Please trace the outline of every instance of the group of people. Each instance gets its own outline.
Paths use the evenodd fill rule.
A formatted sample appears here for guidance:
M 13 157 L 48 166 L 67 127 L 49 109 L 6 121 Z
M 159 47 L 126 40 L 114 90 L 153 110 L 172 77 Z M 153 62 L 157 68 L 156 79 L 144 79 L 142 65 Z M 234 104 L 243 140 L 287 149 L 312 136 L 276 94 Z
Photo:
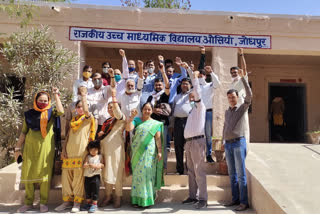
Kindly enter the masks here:
M 186 165 L 189 182 L 189 197 L 182 202 L 186 204 L 195 204 L 195 208 L 200 209 L 206 207 L 208 198 L 206 181 L 205 160 L 212 164 L 212 110 L 214 91 L 220 84 L 219 78 L 210 66 L 205 66 L 205 47 L 200 47 L 201 54 L 198 69 L 191 63 L 184 62 L 177 56 L 175 62 L 180 69 L 180 73 L 175 72 L 173 61 L 158 55 L 158 67 L 152 59 L 145 63 L 138 60 L 137 67 L 134 60 L 127 61 L 125 51 L 120 48 L 119 53 L 122 58 L 122 71 L 112 68 L 111 63 L 105 61 L 102 65 L 102 72 L 92 73 L 92 67 L 87 65 L 83 68 L 82 77 L 73 84 L 73 101 L 65 112 L 59 98 L 60 94 L 58 88 L 53 88 L 52 93 L 56 102 L 56 108 L 52 107 L 49 93 L 42 91 L 35 95 L 33 108 L 25 113 L 23 128 L 15 149 L 15 159 L 21 159 L 23 145 L 23 157 L 21 182 L 25 184 L 25 205 L 18 209 L 18 212 L 24 212 L 33 208 L 34 193 L 34 183 L 40 183 L 40 212 L 48 212 L 47 205 L 55 153 L 55 141 L 59 141 L 61 125 L 59 116 L 65 114 L 66 124 L 65 128 L 66 138 L 62 146 L 62 198 L 64 202 L 54 210 L 61 211 L 71 208 L 71 212 L 86 210 L 92 214 L 98 206 L 108 206 L 112 201 L 115 208 L 119 208 L 121 204 L 123 177 L 132 174 L 131 202 L 134 207 L 148 207 L 155 204 L 156 193 L 164 184 L 163 177 L 166 173 L 167 161 L 167 154 L 170 149 L 170 142 L 173 138 L 176 157 L 176 169 L 178 174 L 184 174 L 184 153 L 186 157 Z M 232 67 L 230 71 L 232 78 L 232 87 L 227 93 L 230 106 L 226 111 L 223 135 L 232 191 L 232 202 L 228 206 L 239 205 L 235 210 L 245 210 L 248 206 L 248 201 L 245 169 L 246 143 L 249 139 L 249 132 L 247 111 L 251 101 L 252 94 L 248 82 L 243 50 L 239 48 L 242 68 Z M 99 200 L 100 182 L 105 185 L 105 199 Z M 174 127 L 173 136 L 169 133 Z

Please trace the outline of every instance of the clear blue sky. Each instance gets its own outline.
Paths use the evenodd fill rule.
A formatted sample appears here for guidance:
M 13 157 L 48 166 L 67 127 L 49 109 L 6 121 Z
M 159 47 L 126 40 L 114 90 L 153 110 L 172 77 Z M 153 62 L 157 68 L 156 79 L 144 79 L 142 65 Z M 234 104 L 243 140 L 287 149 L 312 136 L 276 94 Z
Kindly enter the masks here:
M 320 0 L 191 0 L 191 10 L 199 10 L 222 11 L 245 12 L 260 13 L 283 14 L 309 15 L 315 15 L 320 16 Z M 104 5 L 117 6 L 121 6 L 120 0 L 72 0 L 73 3 L 89 4 Z

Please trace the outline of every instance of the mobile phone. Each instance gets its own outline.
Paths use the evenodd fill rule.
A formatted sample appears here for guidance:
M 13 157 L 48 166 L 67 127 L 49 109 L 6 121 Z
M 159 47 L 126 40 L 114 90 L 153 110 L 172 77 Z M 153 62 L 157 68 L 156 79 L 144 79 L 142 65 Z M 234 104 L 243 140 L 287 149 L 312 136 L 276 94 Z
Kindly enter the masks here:
M 20 164 L 23 160 L 21 155 L 19 155 L 19 157 L 17 159 L 17 163 Z

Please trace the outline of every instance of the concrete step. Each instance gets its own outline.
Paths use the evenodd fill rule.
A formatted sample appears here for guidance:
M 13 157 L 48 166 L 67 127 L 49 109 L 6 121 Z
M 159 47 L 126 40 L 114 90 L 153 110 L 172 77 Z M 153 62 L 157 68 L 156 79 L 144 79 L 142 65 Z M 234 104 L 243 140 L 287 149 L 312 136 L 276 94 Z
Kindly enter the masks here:
M 162 203 L 157 203 L 153 206 L 149 208 L 141 209 L 143 208 L 136 208 L 132 207 L 129 203 L 125 203 L 118 209 L 113 208 L 112 205 L 105 207 L 99 207 L 95 213 L 100 214 L 104 213 L 113 214 L 130 214 L 153 213 L 164 213 L 187 214 L 192 214 L 201 212 L 202 213 L 206 213 L 233 214 L 237 212 L 233 211 L 234 207 L 224 207 L 220 202 L 214 201 L 208 201 L 208 207 L 200 210 L 196 210 L 192 205 L 184 205 L 179 202 L 174 202 L 168 203 L 164 202 Z M 0 213 L 14 213 L 22 205 L 0 204 Z M 60 204 L 57 203 L 49 205 L 49 210 L 48 214 L 55 213 L 54 208 Z M 249 209 L 247 210 L 240 213 L 242 214 L 256 214 L 255 210 Z M 39 207 L 36 207 L 30 212 L 35 213 L 39 213 Z M 82 211 L 78 213 L 86 213 L 88 212 Z M 71 210 L 66 210 L 67 213 Z
M 164 176 L 165 184 L 165 186 L 169 187 L 174 186 L 187 187 L 188 185 L 188 176 L 186 175 L 169 174 Z M 207 175 L 207 186 L 228 187 L 230 186 L 229 176 L 217 175 Z M 61 176 L 54 176 L 53 180 L 52 181 L 52 188 L 61 187 Z M 126 187 L 131 187 L 132 175 L 129 176 L 124 178 L 123 182 L 123 186 Z
M 188 197 L 188 187 L 172 186 L 165 186 L 157 193 L 157 197 L 156 201 L 157 203 L 164 202 L 181 202 Z M 221 201 L 226 201 L 230 199 L 231 195 L 231 187 L 222 187 L 208 186 L 208 200 Z M 1 201 L 1 203 L 20 204 L 24 201 L 24 190 L 17 190 L 12 192 L 8 193 L 7 199 L 5 201 Z M 59 186 L 58 188 L 54 188 L 50 190 L 49 197 L 49 204 L 57 204 L 62 203 L 62 194 L 61 189 Z M 122 201 L 125 203 L 130 203 L 130 199 L 131 187 L 123 187 L 123 196 Z M 35 190 L 35 204 L 39 202 L 39 190 Z M 101 187 L 99 195 L 102 199 L 104 196 L 104 187 Z

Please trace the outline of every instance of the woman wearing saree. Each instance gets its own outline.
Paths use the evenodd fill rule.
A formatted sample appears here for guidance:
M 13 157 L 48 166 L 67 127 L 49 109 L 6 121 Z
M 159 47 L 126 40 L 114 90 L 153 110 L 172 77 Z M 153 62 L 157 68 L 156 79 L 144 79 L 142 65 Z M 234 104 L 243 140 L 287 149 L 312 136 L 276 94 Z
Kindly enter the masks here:
M 57 124 L 60 124 L 60 117 L 64 112 L 64 110 L 59 97 L 59 90 L 54 87 L 52 91 L 56 102 L 56 108 L 52 108 L 49 94 L 43 91 L 36 94 L 34 99 L 33 108 L 24 113 L 25 118 L 23 124 L 22 130 L 19 139 L 15 148 L 15 159 L 17 160 L 19 156 L 23 157 L 22 168 L 21 181 L 25 186 L 25 205 L 17 210 L 18 213 L 23 213 L 33 208 L 34 194 L 34 183 L 40 183 L 40 212 L 47 212 L 48 208 L 47 205 L 53 168 L 55 148 L 55 135 L 61 134 L 56 132 L 57 128 Z M 21 150 L 24 143 L 23 154 L 22 156 Z
M 135 128 L 135 132 L 131 146 L 132 156 L 131 160 L 132 174 L 131 202 L 134 207 L 147 207 L 153 205 L 156 197 L 156 191 L 160 189 L 164 184 L 163 177 L 163 158 L 164 145 L 162 144 L 163 140 L 163 123 L 152 119 L 151 117 L 152 111 L 152 103 L 145 103 L 142 107 L 142 117 L 136 117 L 138 113 L 137 110 L 132 110 L 131 115 L 126 126 L 126 131 L 131 131 Z

